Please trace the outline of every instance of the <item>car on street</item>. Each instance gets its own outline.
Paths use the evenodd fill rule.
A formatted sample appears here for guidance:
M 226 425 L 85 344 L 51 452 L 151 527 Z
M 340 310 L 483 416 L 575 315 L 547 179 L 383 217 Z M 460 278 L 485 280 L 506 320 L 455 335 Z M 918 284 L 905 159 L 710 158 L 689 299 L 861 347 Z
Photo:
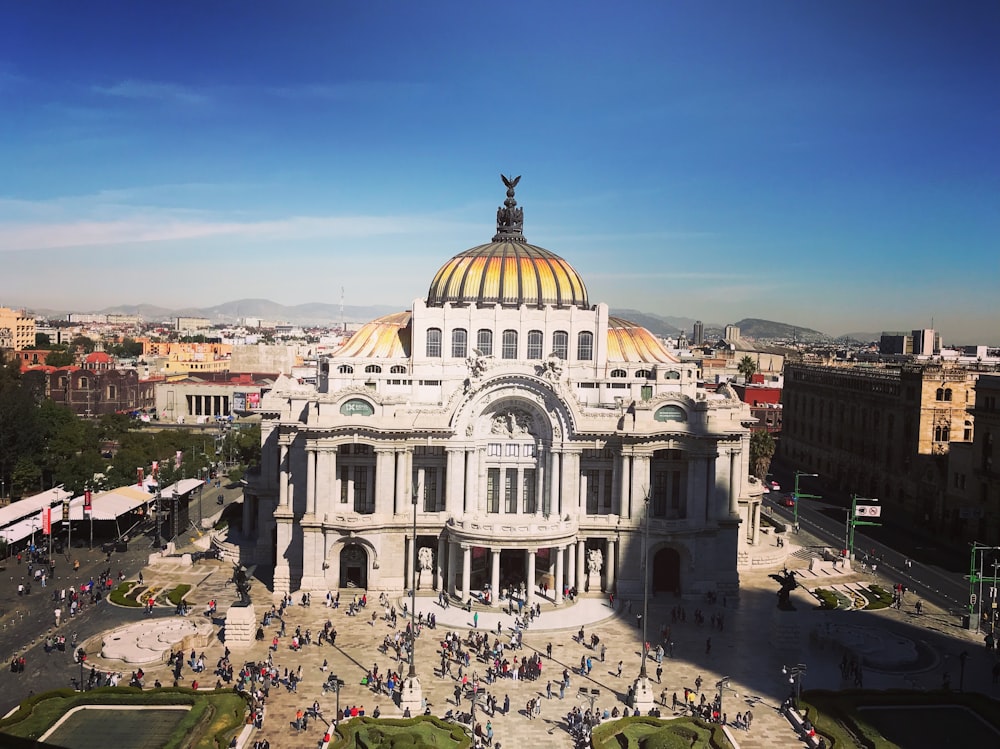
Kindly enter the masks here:
M 782 496 L 782 504 L 787 507 L 794 507 L 796 502 L 793 493 L 789 493 Z
M 781 489 L 780 484 L 776 481 L 772 480 L 768 484 L 771 490 L 776 491 L 780 491 Z

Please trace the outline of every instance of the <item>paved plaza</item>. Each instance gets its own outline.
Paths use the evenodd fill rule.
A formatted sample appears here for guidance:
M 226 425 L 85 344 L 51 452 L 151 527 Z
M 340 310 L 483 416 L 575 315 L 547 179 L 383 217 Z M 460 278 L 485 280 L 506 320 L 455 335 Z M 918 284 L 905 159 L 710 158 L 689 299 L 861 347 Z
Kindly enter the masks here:
M 803 745 L 777 708 L 791 690 L 782 665 L 805 663 L 804 689 L 850 687 L 840 676 L 839 661 L 843 651 L 815 634 L 834 621 L 904 639 L 910 637 L 932 642 L 939 656 L 919 673 L 867 672 L 864 687 L 937 688 L 950 667 L 952 681 L 957 683 L 957 654 L 964 649 L 970 652 L 964 687 L 989 692 L 991 659 L 973 636 L 955 627 L 943 613 L 926 606 L 918 617 L 909 601 L 902 611 L 858 612 L 821 612 L 803 587 L 791 595 L 796 611 L 777 611 L 775 570 L 744 572 L 740 600 L 707 602 L 658 595 L 649 602 L 648 637 L 654 648 L 668 626 L 674 657 L 664 657 L 662 683 L 655 686 L 657 696 L 665 691 L 669 706 L 673 693 L 695 688 L 698 677 L 709 700 L 716 694 L 719 680 L 730 677 L 723 696 L 726 715 L 753 710 L 752 732 L 730 731 L 739 747 L 789 747 Z M 585 597 L 558 607 L 544 602 L 541 616 L 524 632 L 522 655 L 552 649 L 552 658 L 543 660 L 542 678 L 535 681 L 500 680 L 485 687 L 501 703 L 509 695 L 510 714 L 485 715 L 481 706 L 477 718 L 492 720 L 496 740 L 508 746 L 534 741 L 540 746 L 572 746 L 563 716 L 577 705 L 585 705 L 578 691 L 600 690 L 595 704 L 599 709 L 624 708 L 625 691 L 640 669 L 641 632 L 636 623 L 642 600 L 608 602 L 606 597 Z M 270 690 L 263 727 L 253 738 L 268 738 L 273 747 L 316 747 L 326 728 L 325 723 L 312 721 L 305 733 L 294 730 L 294 713 L 318 700 L 325 718 L 334 718 L 336 695 L 321 688 L 330 672 L 346 681 L 340 695 L 340 706 L 362 705 L 370 715 L 376 704 L 385 717 L 402 714 L 386 694 L 376 695 L 360 681 L 375 663 L 381 672 L 394 668 L 405 674 L 407 667 L 379 650 L 385 636 L 393 632 L 375 595 L 359 616 L 346 614 L 354 594 L 342 591 L 340 608 L 328 608 L 318 595 L 307 608 L 298 599 L 285 613 L 286 633 L 272 657 L 281 672 L 302 668 L 303 678 L 295 694 L 283 688 Z M 502 642 L 508 642 L 514 618 L 493 608 L 440 607 L 434 591 L 421 591 L 417 597 L 417 613 L 435 613 L 437 629 L 424 628 L 417 644 L 417 670 L 429 708 L 439 716 L 454 707 L 455 676 L 438 674 L 440 642 L 448 631 L 467 632 L 476 623 L 495 637 L 499 623 Z M 144 569 L 146 583 L 163 589 L 195 576 L 201 581 L 188 597 L 195 616 L 203 616 L 208 600 L 217 599 L 221 616 L 235 596 L 228 582 L 232 568 L 221 562 L 198 562 L 197 572 L 179 565 L 158 565 Z M 808 571 L 804 553 L 790 555 L 788 562 L 807 588 L 862 579 L 863 575 Z M 291 637 L 297 627 L 317 633 L 329 619 L 337 629 L 336 647 L 311 645 L 292 651 Z M 262 641 L 233 651 L 235 669 L 247 661 L 264 661 L 280 625 L 276 619 Z M 218 639 L 205 650 L 209 670 L 197 676 L 185 665 L 181 683 L 189 686 L 195 677 L 204 688 L 217 681 L 211 672 L 225 645 Z M 271 593 L 255 580 L 252 592 L 258 618 L 270 607 Z M 147 685 L 174 681 L 166 664 L 145 667 Z M 552 700 L 545 699 L 548 680 L 557 682 L 564 668 L 570 672 L 570 686 L 561 700 L 554 682 Z M 605 660 L 575 638 L 582 626 L 587 642 L 594 633 L 607 648 Z M 527 720 L 524 705 L 535 696 L 542 699 L 541 719 Z M 96 666 L 129 671 L 122 664 L 94 657 Z M 486 664 L 474 661 L 466 674 L 484 677 Z M 581 657 L 592 658 L 591 674 L 580 676 Z M 399 613 L 408 597 L 390 599 Z M 655 681 L 656 662 L 651 658 L 647 669 Z M 624 661 L 621 678 L 616 675 L 618 660 Z M 462 700 L 461 711 L 469 711 L 469 701 Z M 696 623 L 696 611 L 700 611 L 703 624 Z M 722 629 L 711 625 L 721 617 Z M 682 608 L 685 621 L 675 619 Z

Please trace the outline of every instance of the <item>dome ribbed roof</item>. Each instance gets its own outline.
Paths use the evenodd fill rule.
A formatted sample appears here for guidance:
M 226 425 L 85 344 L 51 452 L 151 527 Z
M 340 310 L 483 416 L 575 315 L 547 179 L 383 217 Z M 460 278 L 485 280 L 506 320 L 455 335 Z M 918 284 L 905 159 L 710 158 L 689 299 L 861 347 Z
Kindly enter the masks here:
M 549 251 L 522 241 L 496 241 L 463 251 L 451 259 L 437 272 L 428 292 L 427 306 L 440 306 L 446 303 L 488 305 L 498 304 L 515 307 L 522 305 L 542 307 L 546 305 L 588 307 L 587 291 L 582 279 L 567 261 Z
M 677 363 L 679 360 L 664 348 L 658 339 L 645 328 L 630 321 L 615 317 L 608 317 L 608 362 Z
M 511 307 L 527 306 L 589 307 L 586 288 L 578 273 L 561 257 L 545 249 L 527 243 L 523 235 L 523 209 L 518 207 L 514 198 L 514 188 L 520 179 L 501 176 L 507 188 L 507 198 L 497 212 L 497 232 L 492 242 L 469 249 L 455 256 L 442 266 L 432 281 L 426 301 L 428 306 L 440 306 L 449 302 L 453 304 L 500 305 Z

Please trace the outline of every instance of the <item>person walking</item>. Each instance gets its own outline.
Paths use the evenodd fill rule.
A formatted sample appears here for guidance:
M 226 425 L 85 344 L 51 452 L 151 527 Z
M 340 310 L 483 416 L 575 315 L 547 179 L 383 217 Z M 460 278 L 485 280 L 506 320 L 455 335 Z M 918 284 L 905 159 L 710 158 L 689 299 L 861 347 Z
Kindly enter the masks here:
M 621 677 L 623 668 L 623 662 L 621 659 L 618 663 L 616 676 L 619 678 Z

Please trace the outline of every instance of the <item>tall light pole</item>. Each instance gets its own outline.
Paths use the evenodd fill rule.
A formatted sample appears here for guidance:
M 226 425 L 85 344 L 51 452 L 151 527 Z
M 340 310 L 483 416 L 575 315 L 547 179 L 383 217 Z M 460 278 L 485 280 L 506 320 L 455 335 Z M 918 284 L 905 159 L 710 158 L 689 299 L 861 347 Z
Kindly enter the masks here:
M 649 580 L 649 572 L 648 545 L 651 497 L 648 491 L 645 496 L 645 511 L 643 535 L 642 561 L 643 573 L 643 604 L 642 623 L 641 664 L 639 674 L 633 685 L 632 692 L 632 708 L 638 708 L 644 713 L 652 708 L 655 701 L 646 668 L 647 652 L 646 644 L 647 640 Z
M 801 694 L 801 687 L 803 678 L 807 671 L 807 668 L 805 664 L 800 663 L 792 667 L 782 666 L 782 673 L 788 677 L 789 684 L 793 686 L 793 692 L 795 700 L 795 708 L 799 709 Z
M 409 709 L 411 716 L 419 715 L 423 708 L 422 689 L 415 670 L 415 646 L 417 634 L 416 627 L 415 592 L 417 581 L 416 565 L 417 561 L 417 536 L 416 519 L 419 496 L 419 488 L 416 484 L 412 486 L 413 524 L 412 548 L 410 557 L 411 587 L 410 593 L 411 601 L 411 638 L 408 676 L 403 680 L 400 695 L 400 708 L 404 710 Z
M 852 505 L 847 520 L 845 544 L 848 560 L 853 559 L 854 533 L 856 526 L 880 526 L 882 523 L 856 519 L 860 517 L 869 517 L 876 518 L 881 516 L 881 508 L 878 504 L 864 505 L 858 505 L 859 501 L 864 502 L 879 503 L 878 498 L 866 498 L 852 495 Z
M 793 492 L 794 504 L 793 513 L 794 517 L 793 521 L 797 529 L 798 525 L 799 500 L 804 498 L 815 499 L 821 499 L 819 495 L 800 493 L 799 488 L 799 481 L 801 477 L 818 477 L 817 473 L 806 473 L 796 470 L 794 476 L 794 487 Z

